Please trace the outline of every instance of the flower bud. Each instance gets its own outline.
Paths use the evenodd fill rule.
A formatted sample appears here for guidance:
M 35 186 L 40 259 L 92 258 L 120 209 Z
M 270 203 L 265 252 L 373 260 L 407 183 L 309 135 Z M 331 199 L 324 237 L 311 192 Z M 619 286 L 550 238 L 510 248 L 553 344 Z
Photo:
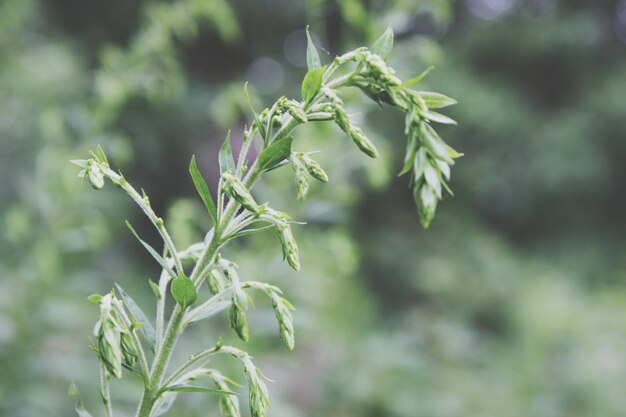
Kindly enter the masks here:
M 426 183 L 421 182 L 421 189 L 417 184 L 414 189 L 414 195 L 418 208 L 418 212 L 421 224 L 426 230 L 434 218 L 438 202 L 437 194 L 435 190 L 433 189 Z
M 222 176 L 224 183 L 223 187 L 225 192 L 245 208 L 252 212 L 258 213 L 260 208 L 250 193 L 239 179 L 233 175 L 225 171 Z
M 276 225 L 279 234 L 279 238 L 281 243 L 283 252 L 283 256 L 294 270 L 299 271 L 300 267 L 299 256 L 299 249 L 295 240 L 293 236 L 291 228 L 288 222 L 284 221 L 282 222 L 277 222 Z
M 283 298 L 274 291 L 270 295 L 272 299 L 274 311 L 279 324 L 279 331 L 280 337 L 284 344 L 291 350 L 293 350 L 295 343 L 295 338 L 292 315 L 290 310 L 294 309 L 290 302 Z
M 301 104 L 291 99 L 288 103 L 287 108 L 292 117 L 301 123 L 305 123 L 308 121 L 307 116 L 305 112 L 301 106 Z
M 102 299 L 100 305 L 100 316 L 94 328 L 94 335 L 96 338 L 96 349 L 99 357 L 110 374 L 117 378 L 121 378 L 122 374 L 122 365 L 123 355 L 121 345 L 121 330 L 119 325 L 113 315 L 112 310 L 112 294 L 107 294 Z
M 220 292 L 224 287 L 224 285 L 221 278 L 216 271 L 212 270 L 213 271 L 210 271 L 206 278 L 207 285 L 209 289 L 212 294 L 216 294 Z
M 336 104 L 333 108 L 333 114 L 336 124 L 346 133 L 350 134 L 351 128 L 349 120 L 346 112 L 342 105 Z
M 231 305 L 229 311 L 229 319 L 231 327 L 243 341 L 247 342 L 249 336 L 246 312 L 248 304 L 247 297 L 244 291 L 237 285 L 233 291 L 233 295 Z
M 101 189 L 104 185 L 105 181 L 104 180 L 104 175 L 102 171 L 95 160 L 91 159 L 87 162 L 86 173 L 88 177 L 89 181 L 91 185 L 94 189 Z
M 307 170 L 312 177 L 322 182 L 328 182 L 329 179 L 326 173 L 319 164 L 318 162 L 303 154 L 301 158 Z
M 123 355 L 125 365 L 129 368 L 133 369 L 136 363 L 139 354 L 137 348 L 134 341 L 129 332 L 125 331 L 121 333 L 121 347 Z
M 365 135 L 363 131 L 358 127 L 353 127 L 349 133 L 354 142 L 359 148 L 363 152 L 370 157 L 375 158 L 378 156 L 378 152 L 374 145 L 371 142 Z
M 291 158 L 292 165 L 295 175 L 295 179 L 297 194 L 297 200 L 301 201 L 305 198 L 309 188 L 306 171 L 301 161 L 296 157 Z

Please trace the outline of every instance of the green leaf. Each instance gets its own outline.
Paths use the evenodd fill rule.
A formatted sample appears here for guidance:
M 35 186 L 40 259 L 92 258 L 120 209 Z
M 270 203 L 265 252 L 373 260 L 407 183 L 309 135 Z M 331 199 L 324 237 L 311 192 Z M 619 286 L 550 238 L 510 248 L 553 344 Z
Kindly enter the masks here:
M 216 225 L 217 223 L 217 213 L 215 204 L 210 193 L 209 188 L 206 182 L 198 169 L 196 162 L 195 155 L 193 155 L 190 162 L 189 171 L 197 191 L 203 201 L 206 208 L 211 218 Z
M 309 31 L 309 27 L 307 25 L 306 29 L 307 43 L 307 66 L 308 70 L 315 69 L 321 67 L 321 63 L 319 55 L 317 50 L 310 35 Z
M 439 93 L 419 91 L 417 92 L 424 101 L 429 109 L 443 108 L 452 105 L 457 104 L 457 101 L 454 99 Z
M 87 411 L 84 407 L 81 399 L 80 394 L 74 382 L 72 381 L 69 388 L 68 392 L 68 396 L 76 400 L 75 409 L 79 417 L 92 417 L 92 414 Z
M 321 87 L 322 83 L 322 77 L 325 70 L 326 66 L 317 68 L 308 71 L 303 80 L 301 89 L 303 98 L 306 103 L 309 103 L 316 95 L 319 91 Z
M 128 295 L 122 287 L 116 283 L 115 285 L 120 294 L 123 302 L 130 314 L 133 321 L 142 323 L 142 327 L 138 328 L 139 332 L 148 344 L 150 349 L 154 352 L 155 351 L 156 337 L 156 333 L 154 328 L 145 314 L 137 304 L 132 297 Z
M 231 134 L 230 130 L 229 130 L 226 138 L 220 149 L 219 154 L 219 159 L 220 173 L 223 173 L 229 171 L 234 174 L 236 169 L 231 147 L 230 140 Z
M 431 70 L 434 69 L 434 66 L 430 66 L 425 70 L 421 73 L 415 77 L 399 85 L 398 88 L 406 88 L 416 84 L 422 81 Z
M 392 30 L 389 26 L 385 31 L 381 37 L 376 40 L 370 49 L 372 53 L 374 53 L 378 55 L 384 59 L 388 58 L 392 50 L 394 41 L 394 35 Z
M 167 391 L 176 392 L 200 392 L 217 394 L 222 395 L 238 395 L 231 391 L 222 390 L 218 389 L 214 389 L 200 386 L 188 385 L 179 384 L 166 387 L 162 390 L 163 392 Z
M 103 298 L 102 295 L 98 294 L 92 294 L 87 297 L 87 299 L 88 301 L 95 305 L 100 305 L 102 298 Z
M 161 299 L 161 295 L 159 286 L 151 280 L 149 278 L 149 284 L 153 292 L 159 301 Z
M 194 284 L 192 280 L 188 277 L 182 274 L 171 282 L 171 293 L 176 302 L 184 309 L 186 308 L 195 302 L 197 298 L 197 292 Z
M 286 159 L 291 155 L 291 149 L 293 138 L 291 137 L 287 137 L 273 143 L 261 152 L 258 158 L 259 168 L 262 170 L 269 170 Z
M 173 277 L 176 278 L 176 275 L 172 269 L 168 266 L 164 258 L 160 255 L 147 243 L 140 238 L 137 233 L 132 226 L 127 220 L 126 223 L 127 226 L 135 237 L 161 266 L 165 270 Z
M 440 113 L 428 111 L 423 111 L 419 113 L 424 117 L 432 121 L 437 123 L 444 124 L 456 125 L 457 123 L 456 121 Z
M 410 171 L 413 165 L 413 163 L 417 149 L 417 138 L 412 134 L 408 140 L 403 166 L 401 170 L 398 174 L 398 177 L 403 175 Z
M 108 166 L 108 161 L 106 155 L 100 145 L 97 145 L 96 152 L 97 157 L 98 161 Z
M 254 120 L 254 124 L 257 128 L 260 134 L 264 141 L 266 140 L 266 136 L 265 127 L 260 121 L 252 103 L 250 97 L 248 90 L 248 85 L 247 81 L 244 85 L 244 95 L 245 99 L 253 114 Z

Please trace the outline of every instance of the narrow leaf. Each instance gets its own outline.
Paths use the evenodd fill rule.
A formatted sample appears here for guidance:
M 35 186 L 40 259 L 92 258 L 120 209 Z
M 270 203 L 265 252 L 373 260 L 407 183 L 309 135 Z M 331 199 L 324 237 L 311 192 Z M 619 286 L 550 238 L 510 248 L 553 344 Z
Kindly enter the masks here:
M 457 104 L 457 101 L 454 99 L 439 93 L 422 91 L 417 92 L 421 97 L 424 101 L 429 109 L 443 108 L 452 105 Z
M 398 88 L 406 88 L 416 84 L 422 81 L 431 70 L 434 69 L 434 66 L 430 66 L 425 70 L 421 73 L 415 77 L 399 85 Z
M 244 85 L 244 96 L 248 105 L 250 108 L 253 114 L 254 120 L 254 124 L 257 128 L 260 134 L 264 141 L 265 141 L 266 136 L 265 127 L 260 121 L 252 103 L 250 97 L 248 90 L 248 84 L 247 81 Z
M 195 302 L 197 298 L 197 292 L 194 284 L 192 280 L 188 277 L 182 274 L 172 281 L 171 286 L 171 293 L 176 302 L 184 309 L 186 308 Z
M 122 287 L 116 283 L 115 285 L 121 297 L 133 320 L 142 324 L 143 325 L 139 328 L 139 332 L 146 341 L 153 352 L 155 351 L 156 333 L 151 323 L 145 314 L 137 304 L 132 297 L 128 295 Z
M 410 171 L 413 165 L 413 163 L 418 146 L 416 137 L 413 134 L 409 137 L 403 165 L 402 170 L 398 173 L 398 177 L 403 175 Z
M 456 125 L 457 123 L 456 121 L 440 113 L 428 111 L 424 111 L 420 113 L 423 117 L 424 117 L 432 121 L 437 123 L 444 124 Z
M 163 391 L 180 392 L 200 392 L 217 394 L 222 395 L 238 395 L 231 391 L 216 389 L 209 388 L 200 386 L 189 385 L 185 385 L 179 384 L 181 385 L 175 385 L 169 386 L 163 389 Z
M 151 288 L 157 299 L 159 300 L 161 299 L 161 295 L 159 286 L 151 280 L 149 279 L 148 281 Z
M 261 152 L 258 158 L 259 168 L 262 170 L 269 170 L 286 159 L 291 155 L 291 149 L 293 138 L 291 137 L 287 137 L 273 143 Z
M 137 233 L 132 226 L 127 220 L 126 223 L 127 226 L 135 237 L 162 267 L 165 270 L 174 278 L 177 276 L 174 272 L 167 264 L 164 258 L 160 255 L 147 243 L 140 238 Z
M 306 29 L 307 43 L 307 66 L 308 70 L 315 69 L 321 67 L 321 63 L 319 55 L 317 50 L 310 35 L 309 28 L 307 25 Z
M 220 173 L 223 173 L 229 171 L 234 174 L 235 170 L 235 164 L 232 152 L 230 140 L 231 136 L 230 130 L 229 130 L 226 138 L 220 149 L 219 154 L 219 159 Z
M 322 83 L 322 77 L 326 67 L 319 67 L 308 71 L 303 80 L 301 88 L 303 100 L 308 104 L 316 95 L 319 91 L 321 87 Z
M 197 191 L 203 201 L 206 208 L 210 216 L 214 223 L 217 224 L 217 213 L 215 204 L 210 193 L 209 187 L 204 179 L 197 166 L 195 156 L 193 154 L 190 162 L 189 171 Z
M 230 301 L 216 301 L 218 302 L 206 303 L 195 308 L 189 312 L 189 317 L 193 317 L 189 320 L 189 324 L 206 319 L 215 315 L 223 311 L 229 307 L 231 303 Z
M 68 396 L 76 400 L 75 409 L 79 417 L 92 417 L 92 414 L 87 411 L 84 407 L 81 399 L 80 394 L 73 380 L 69 388 L 68 392 Z
M 394 36 L 392 29 L 389 26 L 385 31 L 382 36 L 375 41 L 370 50 L 384 59 L 388 58 L 393 48 Z

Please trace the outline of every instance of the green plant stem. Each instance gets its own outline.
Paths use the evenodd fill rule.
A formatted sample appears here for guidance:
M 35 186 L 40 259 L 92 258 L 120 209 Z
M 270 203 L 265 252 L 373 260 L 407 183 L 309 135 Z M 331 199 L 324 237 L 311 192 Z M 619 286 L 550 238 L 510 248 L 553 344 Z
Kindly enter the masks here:
M 107 371 L 105 366 L 103 362 L 100 362 L 100 381 L 102 397 L 104 403 L 105 413 L 106 417 L 113 417 L 111 400 L 108 379 Z
M 109 168 L 102 168 L 104 174 L 111 179 L 112 182 L 124 190 L 137 204 L 151 221 L 161 236 L 167 249 L 170 253 L 176 267 L 178 274 L 183 272 L 182 264 L 172 239 L 167 231 L 161 218 L 157 216 L 147 201 L 127 182 L 123 176 L 115 172 Z

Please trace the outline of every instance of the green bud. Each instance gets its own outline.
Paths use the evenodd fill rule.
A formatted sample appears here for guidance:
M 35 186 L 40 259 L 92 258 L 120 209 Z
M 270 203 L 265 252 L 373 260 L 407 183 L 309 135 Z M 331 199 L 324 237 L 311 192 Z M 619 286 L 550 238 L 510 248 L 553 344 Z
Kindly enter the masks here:
M 333 108 L 333 114 L 336 124 L 346 133 L 350 134 L 351 130 L 351 126 L 346 112 L 342 105 L 336 104 Z
M 308 179 L 307 180 L 306 170 L 301 161 L 296 156 L 291 158 L 292 165 L 295 175 L 295 179 L 297 194 L 297 200 L 301 201 L 305 198 L 309 188 Z
M 328 182 L 329 179 L 326 173 L 319 164 L 318 162 L 303 154 L 301 158 L 309 174 L 314 178 L 322 182 Z
M 250 193 L 239 179 L 233 175 L 225 171 L 222 175 L 224 191 L 231 197 L 234 199 L 245 208 L 254 213 L 259 213 L 259 207 L 258 205 Z
M 123 355 L 121 345 L 121 329 L 114 316 L 112 310 L 112 302 L 113 295 L 109 293 L 102 298 L 100 305 L 100 316 L 94 328 L 93 332 L 96 339 L 96 350 L 100 359 L 103 363 L 110 374 L 117 378 L 121 378 L 122 374 L 122 365 Z
M 293 325 L 293 320 L 291 312 L 294 309 L 291 303 L 273 291 L 270 295 L 271 296 L 276 317 L 279 324 L 279 335 L 284 344 L 291 350 L 293 350 L 295 343 L 295 335 Z
M 279 238 L 281 243 L 283 252 L 283 256 L 294 270 L 299 271 L 300 267 L 299 256 L 299 249 L 295 240 L 293 236 L 291 228 L 288 222 L 284 221 L 282 222 L 277 222 L 276 225 L 279 234 Z
M 233 295 L 231 305 L 229 311 L 229 319 L 231 327 L 243 341 L 247 342 L 249 337 L 248 324 L 247 325 L 246 311 L 248 306 L 247 297 L 244 291 L 238 286 L 233 291 Z
M 365 135 L 363 131 L 358 127 L 353 127 L 349 133 L 354 142 L 359 148 L 363 152 L 370 157 L 375 158 L 378 156 L 378 152 L 374 145 L 371 142 Z
M 224 287 L 224 282 L 223 284 L 222 279 L 216 271 L 212 270 L 213 271 L 210 271 L 206 278 L 207 285 L 209 289 L 212 294 L 216 294 L 220 292 Z
M 436 192 L 426 183 L 422 183 L 421 189 L 417 184 L 414 190 L 414 195 L 418 208 L 418 212 L 421 224 L 426 230 L 434 218 L 437 206 L 438 200 Z
M 131 335 L 127 332 L 121 332 L 121 346 L 124 359 L 124 363 L 130 368 L 134 368 L 136 362 L 139 355 L 137 348 Z
M 104 180 L 104 175 L 102 171 L 95 160 L 89 159 L 87 163 L 85 170 L 91 185 L 94 189 L 101 189 L 104 185 L 105 181 Z
M 297 102 L 293 100 L 289 100 L 287 107 L 288 110 L 294 119 L 301 123 L 305 123 L 308 121 L 307 116 L 300 103 Z

